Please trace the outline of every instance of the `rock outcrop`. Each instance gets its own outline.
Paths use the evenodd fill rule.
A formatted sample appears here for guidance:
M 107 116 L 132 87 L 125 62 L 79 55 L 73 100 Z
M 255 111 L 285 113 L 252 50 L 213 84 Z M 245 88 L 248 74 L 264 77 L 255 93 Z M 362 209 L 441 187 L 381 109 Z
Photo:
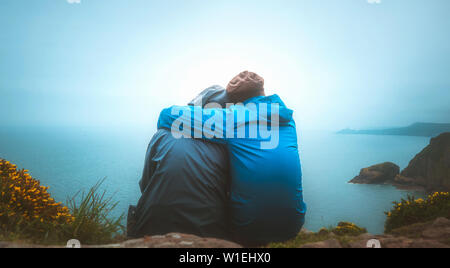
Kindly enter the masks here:
M 389 162 L 372 166 L 361 170 L 359 175 L 349 182 L 351 183 L 360 184 L 391 184 L 397 187 L 407 189 L 412 189 L 432 191 L 450 191 L 450 132 L 446 132 L 432 139 L 429 145 L 418 154 L 415 157 L 404 170 L 400 174 L 398 165 Z
M 390 162 L 386 162 L 381 164 L 375 165 L 361 170 L 359 175 L 349 182 L 351 183 L 358 184 L 379 184 L 392 183 L 396 177 L 400 172 L 400 167 L 395 164 Z
M 409 186 L 419 186 L 423 187 L 429 191 L 450 191 L 450 132 L 439 135 L 438 137 L 432 138 L 430 144 L 411 161 L 407 168 L 404 169 L 394 180 L 395 184 Z
M 239 248 L 243 247 L 235 243 L 223 240 L 212 238 L 203 238 L 193 235 L 174 233 L 160 236 L 145 237 L 140 239 L 131 240 L 118 244 L 114 245 L 96 246 L 94 247 L 107 248 Z
M 318 242 L 305 244 L 300 248 L 368 248 L 370 240 L 375 240 L 377 243 L 371 243 L 372 246 L 378 243 L 381 248 L 450 248 L 450 220 L 445 218 L 438 218 L 432 222 L 403 227 L 397 230 L 394 230 L 393 234 L 377 235 L 363 234 L 348 241 L 340 241 L 337 239 L 330 239 Z
M 165 235 L 146 237 L 134 240 L 130 240 L 120 243 L 107 245 L 89 246 L 81 246 L 84 248 L 239 248 L 243 247 L 233 242 L 212 238 L 203 238 L 192 235 L 175 233 Z M 49 246 L 33 245 L 20 243 L 0 242 L 0 248 L 62 248 L 66 246 Z
M 450 248 L 450 220 L 445 218 L 439 218 L 429 223 L 422 223 L 403 227 L 397 230 L 393 230 L 392 234 L 387 235 L 375 236 L 372 238 L 379 240 L 382 248 Z M 350 247 L 363 247 L 364 241 L 350 243 Z
M 300 248 L 314 249 L 321 248 L 343 248 L 339 241 L 336 239 L 331 239 L 327 240 L 313 243 L 309 243 L 302 246 Z
M 346 237 L 346 239 L 339 239 L 339 236 L 333 235 L 325 236 L 323 241 L 314 242 L 301 245 L 300 248 L 367 248 L 370 240 L 377 240 L 382 248 L 450 248 L 450 220 L 446 218 L 439 218 L 431 222 L 412 225 L 403 227 L 393 231 L 391 234 L 379 235 L 364 234 L 353 237 Z M 147 237 L 139 239 L 131 240 L 116 244 L 93 246 L 81 246 L 88 248 L 241 248 L 241 246 L 232 242 L 217 239 L 207 238 L 201 238 L 196 236 L 176 233 L 166 234 L 168 235 Z M 8 242 L 0 242 L 0 248 L 61 248 L 66 246 L 47 246 Z M 315 234 L 305 230 L 301 231 L 306 234 Z

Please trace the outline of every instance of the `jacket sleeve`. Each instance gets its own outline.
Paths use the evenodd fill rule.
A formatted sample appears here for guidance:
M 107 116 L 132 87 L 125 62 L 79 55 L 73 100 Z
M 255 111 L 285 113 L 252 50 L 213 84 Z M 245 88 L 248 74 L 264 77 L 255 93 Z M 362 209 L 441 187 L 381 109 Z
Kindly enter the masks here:
M 273 132 L 277 133 L 280 123 L 280 115 L 279 106 L 272 107 L 266 106 L 262 106 L 263 111 L 260 110 L 256 104 L 249 104 L 245 105 L 234 105 L 228 108 L 204 108 L 193 106 L 174 106 L 163 110 L 160 115 L 158 123 L 158 129 L 166 129 L 170 131 L 175 138 L 186 138 L 205 139 L 212 142 L 223 144 L 228 144 L 235 139 L 233 138 L 258 140 L 262 142 L 271 142 Z M 286 120 L 281 124 L 288 124 L 293 120 Z M 270 123 L 270 131 L 267 129 Z
M 221 109 L 217 108 L 209 109 L 205 109 L 195 106 L 173 106 L 163 110 L 160 115 L 158 122 L 158 129 L 166 129 L 171 131 L 173 135 L 180 137 L 185 136 L 184 137 L 204 139 L 217 143 L 226 144 L 227 142 L 227 131 L 232 131 L 234 134 L 234 124 L 227 129 L 227 116 L 233 116 L 233 109 Z
M 154 172 L 155 172 L 157 166 L 157 162 L 153 161 L 153 157 L 155 154 L 155 147 L 156 147 L 153 141 L 153 139 L 148 146 L 145 159 L 144 168 L 142 175 L 142 177 L 139 183 L 141 193 L 145 193 L 144 192 L 149 184 Z

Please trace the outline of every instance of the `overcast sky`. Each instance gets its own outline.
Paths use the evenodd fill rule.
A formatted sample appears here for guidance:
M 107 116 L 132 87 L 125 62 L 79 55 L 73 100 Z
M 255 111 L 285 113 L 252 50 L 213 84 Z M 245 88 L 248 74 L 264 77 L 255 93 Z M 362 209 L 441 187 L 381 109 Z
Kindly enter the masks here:
M 0 0 L 0 126 L 17 125 L 39 125 L 154 126 L 160 109 L 175 104 L 185 104 L 201 90 L 213 84 L 225 85 L 238 72 L 248 69 L 265 77 L 267 94 L 277 93 L 295 113 L 296 122 L 303 128 L 336 130 L 347 127 L 355 128 L 406 125 L 417 121 L 438 122 L 450 122 L 450 0 L 213 0 Z

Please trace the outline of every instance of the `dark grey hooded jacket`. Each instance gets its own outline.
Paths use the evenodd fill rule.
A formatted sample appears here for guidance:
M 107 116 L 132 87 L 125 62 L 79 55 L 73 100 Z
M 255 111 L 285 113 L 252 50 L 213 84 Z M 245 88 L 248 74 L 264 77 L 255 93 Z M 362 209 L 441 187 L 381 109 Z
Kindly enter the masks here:
M 228 194 L 230 182 L 229 169 L 229 160 L 226 146 L 211 143 L 206 141 L 191 139 L 175 139 L 168 130 L 159 130 L 152 139 L 148 147 L 143 174 L 140 184 L 142 195 L 136 207 L 130 207 L 128 223 L 128 237 L 139 237 L 151 235 L 160 235 L 175 232 L 192 234 L 204 237 L 229 238 L 229 226 L 228 207 L 229 199 Z M 228 100 L 225 89 L 218 86 L 214 86 L 205 90 L 189 104 L 203 107 L 207 104 L 213 102 L 218 103 L 224 107 Z

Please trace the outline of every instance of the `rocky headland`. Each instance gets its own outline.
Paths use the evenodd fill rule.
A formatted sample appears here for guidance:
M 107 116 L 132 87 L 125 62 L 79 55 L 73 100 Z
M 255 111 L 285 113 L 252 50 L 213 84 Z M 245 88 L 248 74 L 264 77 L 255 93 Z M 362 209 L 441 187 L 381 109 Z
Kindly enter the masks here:
M 350 181 L 350 183 L 359 184 L 380 184 L 393 183 L 396 177 L 396 176 L 400 174 L 400 167 L 395 164 L 390 162 L 385 162 L 387 163 L 378 164 L 370 167 L 364 168 L 360 171 L 360 174 Z
M 442 134 L 435 138 L 432 138 L 430 144 L 415 157 L 410 163 L 395 179 L 395 183 L 399 185 L 412 186 L 419 186 L 424 188 L 429 191 L 446 191 L 450 190 L 450 132 Z
M 338 132 L 338 134 L 357 135 L 384 135 L 407 136 L 415 136 L 430 137 L 434 137 L 442 133 L 450 132 L 450 124 L 430 123 L 415 123 L 411 125 L 406 127 L 391 128 L 379 129 L 369 129 L 363 130 L 345 129 Z
M 389 162 L 375 165 L 367 168 L 363 168 L 358 176 L 351 180 L 350 183 L 361 184 L 391 184 L 399 188 L 416 189 L 422 189 L 428 191 L 450 191 L 450 132 L 445 132 L 436 137 L 431 139 L 430 144 L 414 157 L 406 168 L 400 173 L 399 167 L 393 163 Z

